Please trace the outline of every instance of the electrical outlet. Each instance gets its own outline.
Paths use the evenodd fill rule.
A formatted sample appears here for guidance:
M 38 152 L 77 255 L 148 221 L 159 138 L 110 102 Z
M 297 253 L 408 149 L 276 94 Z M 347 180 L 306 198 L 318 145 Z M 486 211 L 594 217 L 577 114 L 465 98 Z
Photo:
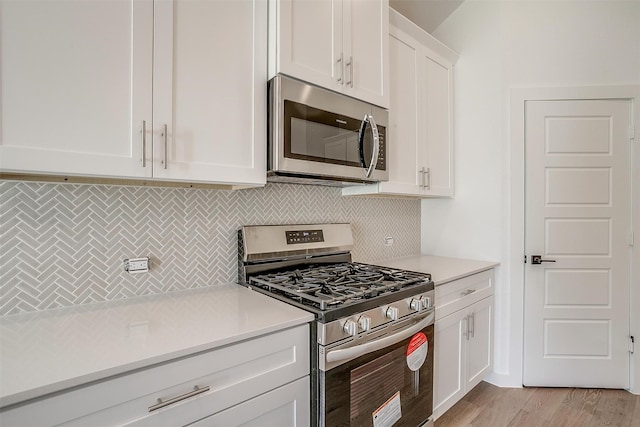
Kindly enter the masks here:
M 124 259 L 124 270 L 131 274 L 144 273 L 149 271 L 149 267 L 150 257 L 143 257 L 145 258 L 140 258 Z
M 393 237 L 389 236 L 384 238 L 384 245 L 387 246 L 392 246 L 394 242 L 394 241 Z

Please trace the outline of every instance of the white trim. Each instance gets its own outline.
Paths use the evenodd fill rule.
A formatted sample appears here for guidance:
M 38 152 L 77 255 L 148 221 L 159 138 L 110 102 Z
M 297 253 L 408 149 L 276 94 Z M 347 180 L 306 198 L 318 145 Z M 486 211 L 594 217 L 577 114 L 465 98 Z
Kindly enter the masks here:
M 509 266 L 510 291 L 509 300 L 510 349 L 509 354 L 509 375 L 497 381 L 503 385 L 515 386 L 522 383 L 523 368 L 524 280 L 524 266 L 523 262 L 524 250 L 524 156 L 525 102 L 533 100 L 592 99 L 630 99 L 632 103 L 632 119 L 634 126 L 640 125 L 640 84 L 620 86 L 525 88 L 511 88 L 510 93 L 509 119 L 510 127 L 510 189 L 509 259 L 506 261 Z M 630 329 L 636 340 L 640 339 L 640 245 L 636 245 L 632 250 L 631 267 L 631 290 L 630 301 L 631 307 Z M 632 183 L 632 225 L 634 234 L 640 233 L 640 145 L 637 137 L 633 144 L 631 163 Z M 631 359 L 630 382 L 630 391 L 635 394 L 640 394 L 640 351 L 636 351 Z

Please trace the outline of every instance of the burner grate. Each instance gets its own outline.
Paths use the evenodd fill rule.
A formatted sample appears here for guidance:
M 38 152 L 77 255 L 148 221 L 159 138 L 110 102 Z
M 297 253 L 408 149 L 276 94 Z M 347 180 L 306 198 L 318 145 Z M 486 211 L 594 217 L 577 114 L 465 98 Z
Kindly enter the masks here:
M 282 271 L 276 271 L 250 277 L 249 283 L 273 293 L 281 295 L 289 299 L 324 310 L 373 298 L 383 294 L 388 294 L 430 279 L 430 275 L 358 263 L 339 263 L 328 265 L 314 265 Z

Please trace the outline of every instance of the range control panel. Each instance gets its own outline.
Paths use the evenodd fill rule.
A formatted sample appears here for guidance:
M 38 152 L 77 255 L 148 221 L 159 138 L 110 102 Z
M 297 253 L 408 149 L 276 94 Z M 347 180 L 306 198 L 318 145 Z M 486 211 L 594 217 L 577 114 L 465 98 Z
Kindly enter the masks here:
M 315 243 L 316 242 L 324 242 L 323 230 L 299 230 L 297 231 L 285 231 L 287 244 Z

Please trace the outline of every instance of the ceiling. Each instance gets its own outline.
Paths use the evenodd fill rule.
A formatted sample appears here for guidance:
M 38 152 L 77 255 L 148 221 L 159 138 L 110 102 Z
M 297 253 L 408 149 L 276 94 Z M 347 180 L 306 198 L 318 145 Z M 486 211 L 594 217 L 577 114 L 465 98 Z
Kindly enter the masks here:
M 390 6 L 422 28 L 427 32 L 432 33 L 456 8 L 462 4 L 463 0 L 390 0 Z

